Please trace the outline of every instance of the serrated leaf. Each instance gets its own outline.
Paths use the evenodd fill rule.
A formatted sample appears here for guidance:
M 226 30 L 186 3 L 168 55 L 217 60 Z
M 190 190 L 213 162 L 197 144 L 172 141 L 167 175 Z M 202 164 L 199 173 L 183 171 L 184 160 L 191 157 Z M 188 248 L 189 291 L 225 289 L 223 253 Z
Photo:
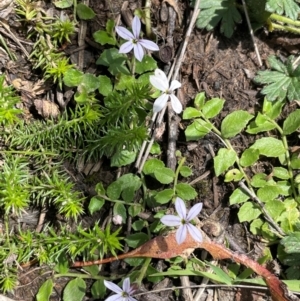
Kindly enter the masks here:
M 281 114 L 283 105 L 284 105 L 282 102 L 278 101 L 272 102 L 270 101 L 265 97 L 264 101 L 263 106 L 262 112 L 271 119 L 274 120 Z
M 282 141 L 272 137 L 264 137 L 262 138 L 257 140 L 250 148 L 259 150 L 259 153 L 262 155 L 269 157 L 277 157 L 285 153 L 285 149 Z
M 246 133 L 255 134 L 262 132 L 269 131 L 277 127 L 276 126 L 276 125 L 270 121 L 268 116 L 264 115 L 259 112 L 256 117 L 254 121 L 250 122 L 250 123 L 247 127 Z
M 203 105 L 204 106 L 206 98 L 205 96 L 205 92 L 200 92 L 202 93 L 198 93 L 195 98 L 194 103 L 195 108 L 198 110 L 202 109 Z
M 169 202 L 172 198 L 174 193 L 173 189 L 166 189 L 162 191 L 161 191 L 156 194 L 154 198 L 155 198 L 156 202 L 159 204 L 165 204 Z
M 300 232 L 293 232 L 295 233 L 290 233 L 289 235 L 285 237 L 281 240 L 281 244 L 284 245 L 285 249 L 285 252 L 289 254 L 294 253 L 300 253 Z
M 293 20 L 297 20 L 300 10 L 299 5 L 296 4 L 295 1 L 291 0 L 268 0 L 266 4 L 266 10 L 273 13 L 278 13 L 276 14 L 281 15 L 285 14 L 285 15 Z
M 241 188 L 238 188 L 234 190 L 230 197 L 230 205 L 232 205 L 246 202 L 250 197 L 249 196 L 249 195 L 244 192 Z
M 76 279 L 69 281 L 69 282 L 66 286 L 63 293 L 63 301 L 82 301 L 86 291 L 86 285 L 85 281 L 80 278 L 76 278 Z
M 274 185 L 270 185 L 269 181 L 267 185 L 258 189 L 257 194 L 258 198 L 263 202 L 267 202 L 271 201 L 273 202 L 275 198 L 277 198 L 281 192 L 279 187 L 278 187 L 275 182 Z
M 247 202 L 243 204 L 239 210 L 238 215 L 239 221 L 242 222 L 248 221 L 249 222 L 257 218 L 261 213 L 260 209 L 253 203 L 251 202 Z
M 147 175 L 154 174 L 154 171 L 157 169 L 164 167 L 164 163 L 162 161 L 155 158 L 154 159 L 150 159 L 145 162 L 143 169 L 143 173 Z
M 195 199 L 197 195 L 197 193 L 195 189 L 191 186 L 188 184 L 184 183 L 180 183 L 175 186 L 175 188 L 176 194 L 182 199 L 186 201 Z
M 96 42 L 102 45 L 107 45 L 105 44 L 113 45 L 113 47 L 116 43 L 116 41 L 114 37 L 110 35 L 107 31 L 100 30 L 93 33 L 93 37 Z
M 260 219 L 256 219 L 251 223 L 250 228 L 251 233 L 253 233 L 255 235 L 261 235 L 261 227 L 262 229 L 263 221 Z
M 289 173 L 287 169 L 282 167 L 275 167 L 273 170 L 273 176 L 278 178 L 281 179 L 286 179 L 286 180 L 290 178 Z
M 156 69 L 157 68 L 157 64 L 156 60 L 155 60 L 151 57 L 149 55 L 145 55 L 143 58 L 143 59 L 140 63 L 137 59 L 136 61 L 135 72 L 138 74 L 142 74 L 148 71 L 152 71 Z
M 131 75 L 128 69 L 125 65 L 126 59 L 125 55 L 119 53 L 118 49 L 114 48 L 110 48 L 112 49 L 108 49 L 104 50 L 96 62 L 96 64 L 106 66 L 112 75 L 118 75 L 119 73 L 127 75 Z
M 100 197 L 96 196 L 95 196 L 91 198 L 88 208 L 91 215 L 92 214 L 98 211 L 102 208 L 105 203 L 105 200 Z
M 172 169 L 165 167 L 154 170 L 154 175 L 155 177 L 160 183 L 165 184 L 169 184 L 173 182 L 175 175 L 174 171 Z
M 224 118 L 221 125 L 221 130 L 223 137 L 227 138 L 231 138 L 240 133 L 247 124 L 254 116 L 247 112 L 242 110 L 238 110 L 231 113 Z
M 283 133 L 284 135 L 288 135 L 294 132 L 299 129 L 300 125 L 300 109 L 297 109 L 289 114 L 287 118 L 285 120 L 283 124 Z
M 259 150 L 252 148 L 248 148 L 250 149 L 246 149 L 243 153 L 240 160 L 240 164 L 244 167 L 247 167 L 253 165 L 259 158 Z
M 273 219 L 275 221 L 277 221 L 279 216 L 280 216 L 285 209 L 283 202 L 276 200 L 271 201 L 273 202 L 268 202 L 265 204 L 265 208 L 266 210 L 270 215 Z
M 275 56 L 269 56 L 268 61 L 271 66 L 271 68 L 277 71 L 268 71 L 270 70 L 263 71 L 259 71 L 257 76 L 253 79 L 258 83 L 265 84 L 269 84 L 262 89 L 261 93 L 267 95 L 267 99 L 271 101 L 276 101 L 274 100 L 282 101 L 286 98 L 290 101 L 292 101 L 300 98 L 300 77 L 296 75 L 298 71 L 297 69 L 293 70 L 293 56 L 290 56 L 287 60 L 285 64 L 277 60 Z
M 147 234 L 143 233 L 136 233 L 128 236 L 124 239 L 128 245 L 128 246 L 132 248 L 136 248 L 141 245 L 148 241 L 149 240 L 149 236 Z
M 53 282 L 52 279 L 48 279 L 43 283 L 39 289 L 39 290 L 36 296 L 36 300 L 39 301 L 48 301 L 52 293 L 53 286 Z
M 189 141 L 193 140 L 197 140 L 204 137 L 204 136 L 210 132 L 211 128 L 211 124 L 209 123 L 208 123 L 202 119 L 195 119 L 192 124 L 187 127 L 185 131 L 186 140 Z
M 235 23 L 240 23 L 242 18 L 236 6 L 236 2 L 233 0 L 202 0 L 200 3 L 200 8 L 201 10 L 198 17 L 196 25 L 199 28 L 205 28 L 208 30 L 212 29 L 221 21 L 220 31 L 227 37 L 231 37 L 233 33 L 235 27 Z
M 207 101 L 204 105 L 202 109 L 202 112 L 207 119 L 212 118 L 219 114 L 222 109 L 225 102 L 225 100 L 224 99 L 216 98 L 212 98 L 212 99 Z
M 83 20 L 89 20 L 95 17 L 96 14 L 95 13 L 91 8 L 86 5 L 82 3 L 78 3 L 77 6 L 76 11 L 79 18 Z
M 218 176 L 221 174 L 234 164 L 236 159 L 236 154 L 233 150 L 229 150 L 224 148 L 220 148 L 222 149 L 219 149 L 217 156 L 214 157 L 214 167 L 216 176 Z

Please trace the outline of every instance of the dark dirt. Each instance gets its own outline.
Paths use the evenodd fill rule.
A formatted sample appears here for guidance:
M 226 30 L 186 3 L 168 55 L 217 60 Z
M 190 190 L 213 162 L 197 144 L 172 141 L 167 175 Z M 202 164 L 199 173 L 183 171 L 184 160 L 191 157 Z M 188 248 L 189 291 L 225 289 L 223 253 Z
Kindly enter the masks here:
M 253 113 L 259 108 L 262 98 L 259 92 L 260 88 L 254 85 L 252 81 L 255 74 L 259 69 L 250 36 L 246 24 L 239 24 L 232 38 L 228 39 L 218 33 L 218 28 L 212 32 L 194 29 L 191 37 L 180 72 L 181 90 L 182 101 L 185 106 L 192 103 L 193 99 L 198 92 L 205 91 L 208 98 L 217 97 L 226 99 L 226 103 L 220 120 L 215 120 L 218 126 L 222 119 L 230 112 L 241 109 Z M 197 143 L 193 142 L 187 143 L 184 139 L 183 131 L 189 123 L 181 121 L 179 137 L 177 145 L 186 159 L 187 164 L 193 168 L 194 175 L 187 180 L 192 181 L 209 170 L 208 176 L 196 182 L 194 186 L 198 192 L 198 202 L 204 202 L 203 217 L 217 222 L 224 228 L 227 236 L 246 253 L 251 252 L 252 257 L 259 257 L 261 250 L 259 241 L 252 237 L 245 226 L 237 223 L 236 209 L 228 207 L 228 196 L 235 187 L 213 177 L 211 149 L 216 153 L 220 147 L 220 141 L 211 135 Z M 108 18 L 118 19 L 121 15 L 122 0 L 90 0 L 90 5 L 96 13 L 95 19 L 88 24 L 88 30 L 86 42 L 86 51 L 91 57 L 88 68 L 100 68 L 94 64 L 98 57 L 98 51 L 89 41 L 93 40 L 92 34 L 97 30 L 104 28 Z M 49 268 L 32 266 L 21 270 L 19 276 L 19 286 L 11 297 L 15 300 L 32 301 L 42 283 L 52 274 Z M 279 34 L 266 34 L 262 28 L 256 33 L 258 48 L 265 66 L 266 58 L 271 54 L 275 53 L 285 57 L 294 51 L 293 45 L 299 46 L 293 37 L 285 37 L 284 42 Z M 217 291 L 218 300 L 241 300 L 245 301 L 268 300 L 264 291 L 253 289 L 220 289 L 211 288 L 206 295 L 208 301 L 212 296 L 212 289 Z M 12 80 L 20 74 L 29 81 L 36 81 L 38 74 L 33 74 L 29 62 L 20 60 L 5 70 Z M 161 37 L 159 41 L 160 47 L 167 40 L 166 31 L 167 22 L 161 22 L 159 12 L 162 5 L 160 1 L 156 0 L 153 4 L 152 15 L 154 27 Z M 108 184 L 114 179 L 115 171 L 108 168 L 106 162 L 101 162 L 100 172 L 93 174 L 93 182 L 102 181 Z M 184 37 L 184 26 L 179 27 L 177 21 L 174 36 L 174 45 L 173 52 L 176 54 Z M 255 137 L 240 136 L 234 142 L 235 149 L 243 149 L 253 142 Z M 55 293 L 50 300 L 60 300 L 62 290 L 68 279 L 59 278 L 55 283 Z M 140 300 L 176 300 L 174 293 L 163 293 L 141 298 Z M 179 4 L 185 26 L 191 10 L 188 6 L 186 1 L 181 0 Z M 135 8 L 141 7 L 140 1 L 129 1 L 128 12 L 132 14 Z M 72 39 L 72 44 L 65 47 L 66 54 L 73 47 L 77 48 L 76 39 Z M 169 278 L 166 286 L 175 286 L 180 284 L 179 280 L 172 282 Z M 85 188 L 93 195 L 93 187 L 85 183 Z M 213 227 L 207 226 L 205 230 L 213 236 Z M 155 288 L 145 281 L 146 290 L 151 290 Z M 90 218 L 86 217 L 83 223 L 92 224 Z M 202 280 L 195 278 L 193 283 L 198 284 Z M 164 68 L 165 64 L 161 61 L 160 68 Z M 22 96 L 26 102 L 26 92 Z M 29 111 L 29 118 L 34 118 Z M 44 88 L 49 91 L 49 86 Z

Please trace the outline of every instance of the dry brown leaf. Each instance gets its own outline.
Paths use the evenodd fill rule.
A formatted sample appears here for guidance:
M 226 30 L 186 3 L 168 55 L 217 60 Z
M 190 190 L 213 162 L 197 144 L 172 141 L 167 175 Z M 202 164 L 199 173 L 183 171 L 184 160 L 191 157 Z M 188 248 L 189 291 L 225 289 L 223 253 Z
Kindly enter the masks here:
M 180 10 L 176 1 L 174 0 L 165 0 L 162 2 L 166 2 L 171 6 L 172 6 L 176 13 L 177 13 L 179 24 L 182 24 L 182 18 Z
M 39 114 L 45 118 L 57 118 L 60 112 L 58 106 L 54 103 L 50 101 L 46 100 L 36 99 L 35 101 L 34 99 L 34 104 Z

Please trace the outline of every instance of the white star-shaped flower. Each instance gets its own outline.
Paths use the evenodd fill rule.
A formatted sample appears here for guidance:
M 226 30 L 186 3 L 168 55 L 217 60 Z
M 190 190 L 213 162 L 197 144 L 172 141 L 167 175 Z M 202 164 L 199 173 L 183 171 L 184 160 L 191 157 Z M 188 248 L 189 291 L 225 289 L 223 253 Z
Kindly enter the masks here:
M 196 204 L 189 210 L 188 215 L 185 204 L 182 199 L 177 197 L 175 202 L 175 206 L 178 216 L 170 215 L 166 215 L 161 218 L 161 222 L 166 225 L 171 227 L 178 226 L 179 227 L 176 233 L 176 240 L 178 244 L 183 243 L 186 238 L 188 232 L 196 241 L 201 242 L 202 240 L 202 235 L 200 231 L 195 226 L 190 223 L 200 212 L 202 209 L 203 204 L 201 203 Z
M 171 84 L 169 86 L 169 82 L 168 79 L 166 75 L 162 70 L 158 69 L 155 70 L 155 75 L 151 75 L 150 77 L 150 81 L 153 86 L 159 90 L 163 92 L 155 101 L 154 103 L 153 110 L 155 112 L 160 112 L 165 106 L 170 97 L 171 101 L 171 104 L 174 111 L 179 115 L 182 111 L 182 105 L 180 101 L 174 94 L 174 90 L 179 88 L 181 87 L 181 83 L 180 82 L 176 80 L 172 80 Z
M 140 39 L 141 24 L 140 20 L 136 15 L 133 19 L 132 24 L 132 29 L 133 33 L 132 33 L 127 29 L 124 27 L 120 26 L 116 26 L 116 32 L 117 32 L 119 36 L 126 40 L 127 40 L 120 48 L 119 53 L 127 53 L 131 51 L 133 48 L 135 57 L 138 61 L 142 61 L 145 51 L 144 53 L 144 48 L 145 48 L 152 51 L 158 51 L 159 49 L 158 45 L 153 42 L 149 40 L 144 39 Z
M 134 298 L 130 296 L 136 291 L 134 289 L 130 287 L 130 279 L 128 278 L 126 278 L 123 283 L 122 289 L 114 283 L 109 281 L 104 280 L 104 284 L 107 288 L 116 293 L 116 294 L 109 297 L 104 301 L 138 301 Z

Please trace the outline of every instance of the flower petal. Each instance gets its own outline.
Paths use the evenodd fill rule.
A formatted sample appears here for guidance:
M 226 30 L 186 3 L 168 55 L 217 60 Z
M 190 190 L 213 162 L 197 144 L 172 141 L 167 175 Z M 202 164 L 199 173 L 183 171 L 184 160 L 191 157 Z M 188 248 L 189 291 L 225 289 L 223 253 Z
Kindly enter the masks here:
M 141 62 L 143 58 L 144 54 L 144 51 L 142 47 L 139 43 L 136 43 L 134 46 L 134 56 L 135 56 L 137 60 Z
M 189 223 L 190 224 L 186 224 L 188 231 L 193 238 L 195 240 L 199 242 L 202 242 L 203 240 L 202 234 L 201 233 L 199 229 L 198 229 L 193 225 Z
M 153 105 L 153 111 L 157 113 L 161 111 L 165 106 L 168 100 L 169 96 L 164 93 L 156 99 Z
M 124 39 L 126 40 L 130 40 L 135 39 L 134 35 L 127 29 L 124 27 L 120 26 L 116 26 L 115 29 L 118 35 Z
M 186 219 L 188 222 L 192 220 L 199 214 L 202 209 L 203 205 L 203 203 L 200 203 L 196 204 L 192 207 L 191 208 L 189 211 Z
M 162 70 L 158 69 L 156 69 L 155 72 L 155 76 L 160 77 L 162 81 L 167 82 L 168 86 L 169 89 L 169 81 L 166 75 Z
M 168 87 L 168 82 L 167 77 L 165 81 L 164 78 L 156 75 L 151 75 L 149 78 L 151 84 L 157 89 L 161 91 L 166 92 L 168 90 L 169 86 Z
M 170 88 L 171 91 L 175 91 L 173 90 L 177 89 L 181 87 L 181 83 L 179 81 L 175 80 L 174 79 L 171 83 Z
M 110 290 L 114 292 L 119 294 L 123 292 L 123 290 L 118 286 L 114 283 L 109 281 L 104 280 L 104 285 Z
M 104 300 L 107 301 L 123 301 L 123 297 L 120 295 L 113 295 L 111 296 Z
M 182 105 L 180 101 L 174 94 L 170 94 L 171 102 L 173 110 L 178 114 L 180 114 L 182 111 Z
M 119 53 L 127 53 L 131 51 L 134 46 L 134 45 L 131 41 L 127 41 L 129 42 L 126 42 L 122 45 L 121 46 L 119 50 Z
M 186 238 L 187 234 L 187 229 L 186 225 L 181 225 L 178 229 L 176 233 L 176 240 L 178 244 L 179 244 L 183 243 Z
M 125 278 L 123 282 L 123 292 L 126 292 L 128 294 L 130 290 L 130 278 Z
M 158 51 L 159 49 L 158 45 L 155 43 L 149 40 L 143 39 L 141 39 L 137 42 L 142 46 L 147 49 L 153 51 Z
M 181 224 L 181 218 L 177 216 L 171 215 L 166 215 L 164 216 L 159 220 L 163 223 L 163 224 L 171 227 L 176 226 L 180 226 Z
M 177 196 L 175 203 L 175 207 L 178 214 L 180 218 L 185 220 L 186 218 L 186 207 L 184 201 L 178 197 Z
M 141 23 L 140 19 L 136 16 L 133 18 L 132 25 L 132 30 L 135 38 L 138 39 L 140 34 L 141 28 Z

